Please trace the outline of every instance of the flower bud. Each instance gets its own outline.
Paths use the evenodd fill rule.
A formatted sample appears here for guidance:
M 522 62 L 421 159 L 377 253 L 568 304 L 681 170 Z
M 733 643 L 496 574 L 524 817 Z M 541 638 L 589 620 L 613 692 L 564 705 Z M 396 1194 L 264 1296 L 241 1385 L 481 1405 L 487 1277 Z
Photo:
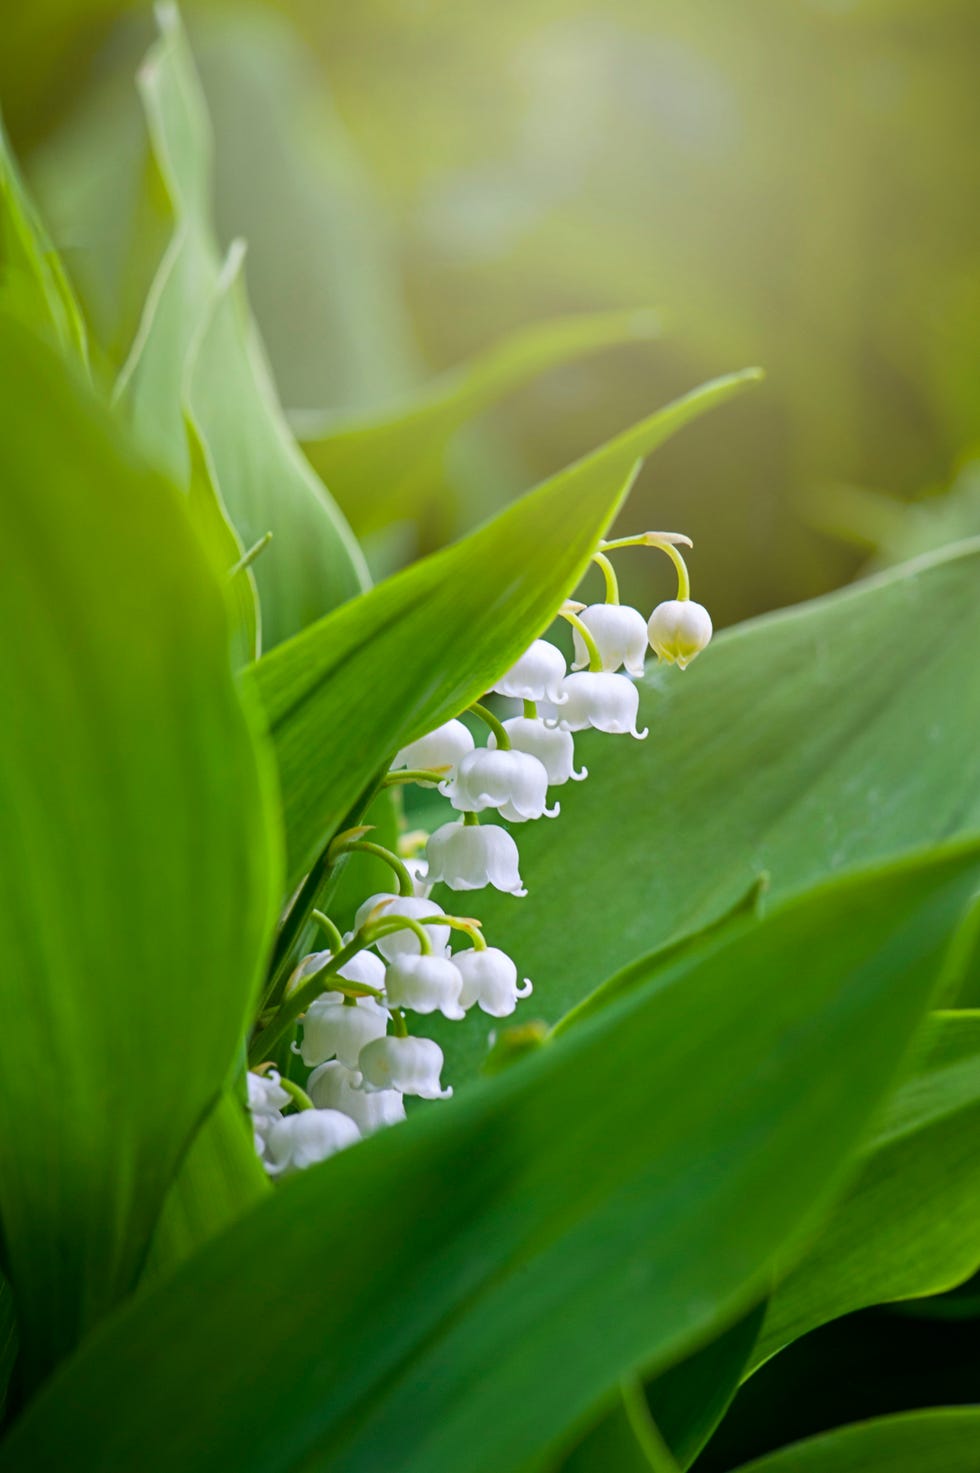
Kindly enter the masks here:
M 556 647 L 546 640 L 537 639 L 493 688 L 498 694 L 524 700 L 550 700 L 560 704 L 559 686 L 567 668 L 564 657 Z
M 690 600 L 671 600 L 660 603 L 653 611 L 648 622 L 648 636 L 651 647 L 662 660 L 677 664 L 682 671 L 710 641 L 713 632 L 711 617 L 703 606 Z
M 457 719 L 453 719 L 406 746 L 397 753 L 391 765 L 393 770 L 400 768 L 419 769 L 432 769 L 455 766 L 474 746 L 473 736 L 464 723 Z
M 435 1042 L 427 1038 L 386 1036 L 372 1041 L 362 1050 L 359 1063 L 362 1079 L 361 1088 L 369 1093 L 394 1089 L 402 1093 L 428 1099 L 447 1098 L 452 1094 L 452 1088 L 441 1088 L 440 1076 L 444 1061 L 443 1052 Z
M 372 998 L 362 998 L 355 1004 L 322 998 L 310 1005 L 303 1020 L 303 1036 L 299 1052 L 308 1068 L 336 1058 L 350 1068 L 356 1068 L 360 1051 L 368 1041 L 384 1035 L 389 1013 Z
M 434 883 L 442 882 L 454 890 L 474 890 L 490 885 L 499 890 L 519 896 L 527 895 L 518 872 L 519 856 L 515 841 L 507 831 L 496 825 L 465 825 L 461 823 L 450 823 L 443 826 L 430 836 L 426 849 L 430 877 Z
M 275 1123 L 268 1135 L 266 1169 L 270 1176 L 287 1176 L 319 1162 L 357 1142 L 360 1138 L 358 1127 L 350 1117 L 335 1110 L 308 1109 L 281 1119 Z
M 451 1020 L 458 1020 L 465 1016 L 465 1011 L 460 1005 L 462 978 L 452 960 L 432 955 L 397 956 L 386 969 L 386 995 L 390 1006 L 410 1009 L 422 1015 L 438 1011 Z
M 402 1095 L 396 1090 L 380 1090 L 369 1093 L 359 1088 L 360 1074 L 335 1060 L 320 1065 L 310 1074 L 306 1087 L 307 1094 L 318 1109 L 338 1110 L 352 1119 L 364 1135 L 406 1119 Z
M 384 894 L 376 894 L 364 902 L 356 912 L 355 929 L 362 927 L 373 911 L 377 910 L 377 918 L 407 917 L 416 920 L 445 913 L 440 906 L 427 898 L 412 896 L 407 897 Z M 409 927 L 378 938 L 374 944 L 386 961 L 391 961 L 396 955 L 419 954 L 421 948 L 418 936 Z M 450 927 L 435 924 L 426 927 L 436 954 L 446 954 L 450 935 Z
M 578 616 L 591 633 L 601 658 L 603 672 L 616 672 L 623 665 L 631 675 L 639 676 L 643 674 L 647 642 L 647 624 L 640 612 L 634 608 L 618 604 L 598 603 L 581 610 Z M 580 632 L 573 627 L 575 659 L 571 669 L 580 670 L 589 667 L 589 653 Z
M 480 812 L 490 808 L 499 809 L 508 820 L 515 822 L 558 814 L 558 809 L 547 809 L 548 773 L 540 759 L 521 751 L 486 748 L 469 753 L 461 762 L 453 779 L 444 785 L 444 790 L 457 811 Z
M 573 731 L 591 727 L 610 734 L 630 734 L 640 740 L 647 735 L 647 730 L 640 732 L 636 727 L 639 704 L 639 691 L 625 675 L 602 672 L 580 672 L 568 675 L 562 685 L 567 702 L 557 713 L 556 719 L 558 727 Z
M 561 785 L 570 780 L 580 780 L 587 777 L 587 769 L 574 770 L 574 741 L 570 732 L 546 725 L 543 720 L 521 717 L 515 717 L 503 722 L 513 749 L 535 756 L 545 768 L 549 785 Z M 488 744 L 492 750 L 496 745 L 496 737 L 491 732 Z M 558 707 L 553 709 L 557 719 Z
M 518 1000 L 530 995 L 533 989 L 530 981 L 526 978 L 523 987 L 517 987 L 517 968 L 512 959 L 496 947 L 481 949 L 469 949 L 455 954 L 454 960 L 464 982 L 460 1000 L 465 1009 L 478 1003 L 482 1011 L 494 1017 L 507 1017 L 515 1011 Z

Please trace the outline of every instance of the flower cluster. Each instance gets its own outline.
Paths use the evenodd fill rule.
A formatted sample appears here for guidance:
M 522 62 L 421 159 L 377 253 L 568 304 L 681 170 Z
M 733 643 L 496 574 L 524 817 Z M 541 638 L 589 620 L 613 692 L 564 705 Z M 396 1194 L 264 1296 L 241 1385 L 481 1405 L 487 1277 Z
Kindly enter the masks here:
M 442 1100 L 453 1092 L 442 1085 L 443 1052 L 432 1039 L 410 1033 L 405 1015 L 461 1020 L 475 1006 L 495 1019 L 509 1017 L 533 988 L 508 955 L 485 941 L 478 921 L 448 914 L 429 894 L 437 882 L 456 892 L 490 887 L 524 897 L 517 841 L 498 820 L 514 825 L 559 815 L 559 802 L 549 805 L 550 789 L 587 777 L 586 768 L 576 769 L 573 733 L 590 729 L 642 739 L 648 732 L 638 730 L 639 692 L 633 678 L 642 675 L 648 644 L 660 658 L 685 668 L 712 637 L 708 612 L 689 598 L 689 580 L 675 534 L 649 534 L 605 544 L 595 557 L 606 578 L 606 602 L 565 605 L 560 613 L 572 625 L 574 656 L 570 671 L 557 646 L 537 638 L 492 690 L 494 694 L 522 702 L 522 713 L 503 720 L 480 703 L 469 709 L 490 729 L 486 747 L 477 746 L 469 726 L 457 718 L 446 722 L 396 753 L 387 783 L 415 782 L 440 789 L 457 815 L 425 838 L 423 852 L 408 860 L 361 839 L 366 830 L 353 830 L 335 842 L 337 854 L 365 849 L 386 860 L 396 876 L 398 893 L 372 894 L 359 906 L 352 931 L 343 936 L 328 918 L 314 911 L 331 944 L 302 958 L 289 977 L 278 1018 L 300 1022 L 300 1038 L 291 1046 L 309 1072 L 304 1089 L 266 1065 L 247 1077 L 257 1151 L 271 1176 L 287 1175 L 405 1117 L 405 1096 Z M 649 618 L 620 602 L 608 550 L 650 544 L 669 554 L 678 570 L 678 598 L 658 605 Z

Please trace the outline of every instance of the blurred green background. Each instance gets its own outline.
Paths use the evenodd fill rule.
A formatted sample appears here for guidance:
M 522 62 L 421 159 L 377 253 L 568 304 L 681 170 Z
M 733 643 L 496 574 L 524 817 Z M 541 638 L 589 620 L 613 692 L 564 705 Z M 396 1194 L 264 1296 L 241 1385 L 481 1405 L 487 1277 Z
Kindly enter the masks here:
M 696 381 L 757 361 L 769 371 L 766 387 L 669 445 L 646 470 L 630 508 L 630 526 L 679 527 L 694 536 L 694 589 L 723 623 L 818 593 L 851 577 L 871 553 L 881 562 L 980 528 L 980 487 L 970 463 L 980 421 L 980 192 L 977 188 L 979 6 L 965 0 L 625 0 L 589 5 L 562 0 L 500 4 L 311 0 L 225 5 L 189 0 L 185 5 L 215 122 L 219 231 L 249 240 L 248 282 L 286 407 L 361 409 L 383 404 L 513 329 L 555 315 L 617 307 L 654 307 L 664 324 L 661 340 L 608 351 L 550 373 L 487 414 L 454 443 L 444 481 L 405 505 L 403 523 L 371 538 L 368 551 L 378 572 L 455 534 L 528 485 Z M 0 95 L 13 139 L 111 365 L 126 354 L 141 286 L 112 277 L 135 231 L 146 234 L 147 280 L 161 243 L 132 207 L 145 157 L 133 73 L 152 31 L 148 9 L 108 1 L 37 0 L 4 16 Z M 625 592 L 646 606 L 670 587 L 666 571 L 641 557 L 623 560 Z

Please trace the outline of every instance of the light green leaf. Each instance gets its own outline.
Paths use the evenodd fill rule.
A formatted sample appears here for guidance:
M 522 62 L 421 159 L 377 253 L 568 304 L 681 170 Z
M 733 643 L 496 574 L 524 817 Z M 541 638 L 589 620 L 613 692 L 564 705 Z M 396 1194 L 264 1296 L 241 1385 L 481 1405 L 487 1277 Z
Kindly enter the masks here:
M 728 399 L 760 376 L 752 370 L 712 381 L 659 411 L 554 477 L 467 538 L 391 578 L 263 658 L 255 671 L 278 757 L 289 857 L 289 884 L 301 876 L 384 763 L 400 746 L 456 714 L 487 690 L 552 619 L 560 603 L 576 586 L 598 541 L 625 497 L 638 461 L 706 410 Z
M 0 801 L 6 824 L 0 911 L 5 997 L 0 1053 L 0 1205 L 7 1264 L 18 1307 L 28 1380 L 59 1358 L 135 1284 L 171 1176 L 194 1130 L 230 1072 L 251 1004 L 279 878 L 267 776 L 230 671 L 225 607 L 177 494 L 145 467 L 108 413 L 24 330 L 9 322 L 0 326 L 0 380 L 5 384 L 0 476 L 4 485 L 7 574 L 0 582 L 0 625 L 12 634 L 0 644 L 0 680 L 9 714 L 0 727 Z
M 980 850 L 974 842 L 832 884 L 714 938 L 582 1026 L 457 1102 L 433 1107 L 298 1176 L 160 1286 L 123 1310 L 36 1398 L 5 1445 L 7 1473 L 50 1473 L 69 1462 L 97 1473 L 132 1465 L 145 1473 L 329 1469 L 333 1472 L 498 1473 L 543 1455 L 605 1403 L 621 1380 L 642 1366 L 654 1374 L 693 1351 L 753 1302 L 772 1259 L 821 1212 L 885 1092 L 935 990 L 950 932 L 980 877 Z
M 814 883 L 829 874 L 980 827 L 980 598 L 980 542 L 973 541 L 794 609 L 746 623 L 720 636 L 687 671 L 651 667 L 642 684 L 640 724 L 651 728 L 645 743 L 590 732 L 576 737 L 577 757 L 589 768 L 589 780 L 561 788 L 560 843 L 544 821 L 515 829 L 528 901 L 483 891 L 466 905 L 535 985 L 533 1011 L 551 1023 L 591 993 L 597 977 L 606 977 L 657 946 L 712 922 L 738 901 L 762 872 L 768 872 L 772 900 Z M 439 1032 L 455 1082 L 476 1069 L 485 1053 L 488 1022 L 472 1011 L 465 1022 Z M 612 842 L 616 864 L 599 860 Z
M 85 324 L 56 252 L 27 194 L 3 127 L 0 122 L 0 308 L 58 347 L 67 359 L 87 369 L 88 357 Z
M 736 1473 L 978 1473 L 980 1438 L 980 1407 L 958 1407 L 905 1413 L 844 1427 L 792 1445 L 741 1467 Z
M 812 1248 L 774 1292 L 753 1359 L 757 1366 L 785 1345 L 827 1321 L 868 1305 L 943 1292 L 968 1278 L 980 1264 L 980 1159 L 976 1150 L 980 1132 L 980 1013 L 947 1013 L 930 1020 L 915 1071 L 890 1103 L 862 1157 L 860 1175 L 820 1232 Z
M 399 405 L 359 416 L 296 414 L 291 419 L 308 457 L 362 536 L 410 513 L 414 514 L 440 484 L 444 455 L 454 432 L 493 403 L 550 368 L 595 351 L 633 341 L 651 340 L 661 331 L 652 311 L 626 311 L 576 316 L 538 323 L 513 334 L 468 362 L 442 376 Z

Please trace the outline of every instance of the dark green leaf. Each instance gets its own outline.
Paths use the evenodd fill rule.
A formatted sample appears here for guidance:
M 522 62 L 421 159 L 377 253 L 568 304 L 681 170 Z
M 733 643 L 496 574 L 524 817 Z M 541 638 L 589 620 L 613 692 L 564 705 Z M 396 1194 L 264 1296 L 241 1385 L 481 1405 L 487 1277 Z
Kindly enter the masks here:
M 0 325 L 0 380 L 5 384 L 0 456 L 8 569 L 0 584 L 0 679 L 7 715 L 0 729 L 0 801 L 6 825 L 0 907 L 5 996 L 0 1069 L 0 1214 L 29 1375 L 61 1356 L 135 1283 L 171 1176 L 196 1126 L 229 1074 L 251 1004 L 278 878 L 267 776 L 230 670 L 225 606 L 177 494 L 144 466 L 115 422 L 23 328 Z
M 582 1026 L 457 1102 L 432 1108 L 295 1178 L 161 1286 L 121 1312 L 35 1399 L 5 1447 L 8 1473 L 49 1473 L 70 1461 L 92 1473 L 127 1467 L 156 1470 L 366 1473 L 389 1467 L 405 1473 L 495 1473 L 541 1456 L 608 1400 L 618 1382 L 641 1366 L 654 1373 L 681 1359 L 740 1313 L 758 1292 L 771 1259 L 820 1212 L 891 1081 L 937 985 L 947 937 L 978 881 L 980 852 L 974 843 L 832 884 L 714 938 Z
M 908 1413 L 856 1424 L 798 1443 L 742 1467 L 737 1473 L 976 1473 L 980 1466 L 980 1407 L 958 1407 Z

